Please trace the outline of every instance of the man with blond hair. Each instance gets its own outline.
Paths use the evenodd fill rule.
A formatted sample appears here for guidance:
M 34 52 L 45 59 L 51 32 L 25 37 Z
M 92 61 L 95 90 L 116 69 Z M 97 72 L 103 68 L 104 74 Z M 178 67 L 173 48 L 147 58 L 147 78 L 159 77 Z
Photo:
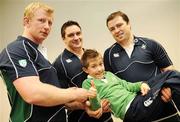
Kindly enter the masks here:
M 74 88 L 62 89 L 57 87 L 61 87 L 59 83 L 55 68 L 49 62 L 42 54 L 38 49 L 38 46 L 46 39 L 50 32 L 53 21 L 53 9 L 47 5 L 39 2 L 35 2 L 28 5 L 25 9 L 24 16 L 23 20 L 24 30 L 23 34 L 14 41 L 7 46 L 0 54 L 0 69 L 7 88 L 9 100 L 11 106 L 10 119 L 9 121 L 14 122 L 47 122 L 66 122 L 66 117 L 64 109 L 63 104 L 70 102 L 76 101 L 84 103 L 89 97 L 94 95 L 94 94 L 86 90 L 79 88 Z

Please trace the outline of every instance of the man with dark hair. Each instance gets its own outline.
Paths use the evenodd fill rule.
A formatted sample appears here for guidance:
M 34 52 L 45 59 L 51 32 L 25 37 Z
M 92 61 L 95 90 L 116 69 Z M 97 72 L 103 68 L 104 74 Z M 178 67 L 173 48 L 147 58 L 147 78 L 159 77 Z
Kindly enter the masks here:
M 107 49 L 106 50 L 104 54 L 104 61 L 105 69 L 106 71 L 110 71 L 119 77 L 126 80 L 131 82 L 140 81 L 145 81 L 156 76 L 159 73 L 174 69 L 173 65 L 171 61 L 164 48 L 158 43 L 154 40 L 142 37 L 138 37 L 133 35 L 131 28 L 130 20 L 126 14 L 120 11 L 118 11 L 110 14 L 107 19 L 106 24 L 109 30 L 116 41 L 116 43 L 115 43 Z M 162 93 L 161 98 L 162 98 L 164 102 L 168 102 L 170 100 L 171 96 L 171 92 L 170 88 L 165 88 L 160 92 Z
M 63 52 L 57 58 L 54 63 L 54 67 L 56 68 L 58 76 L 60 83 L 64 88 L 75 87 L 82 87 L 82 83 L 84 79 L 86 79 L 87 74 L 82 71 L 82 66 L 80 60 L 80 59 L 84 52 L 83 46 L 83 42 L 82 31 L 80 26 L 77 22 L 73 21 L 67 21 L 62 25 L 61 30 L 61 35 L 66 47 L 65 48 Z M 66 106 L 73 110 L 72 111 L 68 110 L 68 122 L 104 122 L 104 121 L 108 122 L 112 122 L 111 113 L 110 113 L 106 111 L 110 111 L 109 108 L 109 102 L 106 100 L 102 100 L 103 110 L 105 113 L 98 119 L 89 116 L 96 114 L 97 113 L 91 113 L 91 111 L 87 109 L 86 105 L 80 102 L 78 102 L 70 104 L 66 104 Z M 87 113 L 84 111 L 86 108 Z

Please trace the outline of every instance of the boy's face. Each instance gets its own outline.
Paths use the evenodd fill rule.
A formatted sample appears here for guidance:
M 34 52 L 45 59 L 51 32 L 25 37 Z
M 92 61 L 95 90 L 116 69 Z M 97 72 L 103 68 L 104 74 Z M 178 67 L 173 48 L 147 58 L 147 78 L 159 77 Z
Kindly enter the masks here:
M 102 79 L 104 76 L 104 69 L 105 71 L 104 67 L 103 60 L 101 56 L 99 56 L 96 58 L 88 59 L 88 64 L 90 65 L 86 68 L 83 68 L 84 71 L 88 74 L 94 78 L 98 79 Z

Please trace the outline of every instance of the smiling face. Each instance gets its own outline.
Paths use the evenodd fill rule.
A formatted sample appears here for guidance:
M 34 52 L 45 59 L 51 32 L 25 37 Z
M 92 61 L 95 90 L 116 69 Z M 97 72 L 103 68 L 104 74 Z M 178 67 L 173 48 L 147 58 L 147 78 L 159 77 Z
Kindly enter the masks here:
M 25 32 L 25 35 L 33 41 L 38 44 L 40 44 L 46 39 L 50 32 L 53 20 L 53 16 L 52 13 L 49 13 L 42 8 L 38 8 L 38 9 L 34 11 L 33 15 L 30 19 L 30 17 L 24 17 Z
M 83 42 L 82 39 L 82 33 L 80 28 L 76 25 L 72 25 L 68 27 L 65 29 L 65 35 L 63 39 L 66 45 L 69 50 L 73 50 L 82 49 Z
M 104 72 L 105 70 L 102 57 L 100 54 L 98 57 L 92 58 L 88 58 L 87 60 L 88 66 L 85 68 L 84 66 L 83 70 L 88 74 L 94 78 L 98 79 L 102 79 L 104 76 Z
M 128 41 L 131 35 L 131 27 L 129 21 L 127 24 L 126 20 L 125 22 L 121 16 L 116 16 L 116 17 L 109 21 L 108 20 L 107 26 L 108 24 L 108 28 L 111 33 L 117 42 L 118 43 L 120 44 L 125 42 Z

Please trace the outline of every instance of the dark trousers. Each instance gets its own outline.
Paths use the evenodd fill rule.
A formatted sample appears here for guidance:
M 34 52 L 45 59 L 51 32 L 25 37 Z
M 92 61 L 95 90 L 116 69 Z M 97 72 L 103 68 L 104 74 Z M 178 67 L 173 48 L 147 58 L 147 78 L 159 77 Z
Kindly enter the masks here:
M 162 87 L 170 87 L 172 92 L 172 99 L 175 103 L 178 109 L 180 109 L 180 73 L 175 71 L 169 71 L 158 75 L 152 79 L 148 80 L 148 82 L 147 82 L 151 88 L 147 95 L 143 96 L 139 93 L 135 98 L 131 104 L 125 115 L 124 122 L 150 122 L 154 120 L 156 120 L 160 118 L 165 117 L 172 114 L 177 112 L 177 111 L 171 101 L 167 103 L 163 102 L 161 98 L 161 93 L 160 91 Z
M 103 113 L 103 115 L 98 119 L 91 117 L 89 117 L 87 113 L 85 111 L 81 110 L 77 110 L 69 112 L 68 117 L 68 122 L 113 122 L 111 115 L 110 111 L 109 113 Z

